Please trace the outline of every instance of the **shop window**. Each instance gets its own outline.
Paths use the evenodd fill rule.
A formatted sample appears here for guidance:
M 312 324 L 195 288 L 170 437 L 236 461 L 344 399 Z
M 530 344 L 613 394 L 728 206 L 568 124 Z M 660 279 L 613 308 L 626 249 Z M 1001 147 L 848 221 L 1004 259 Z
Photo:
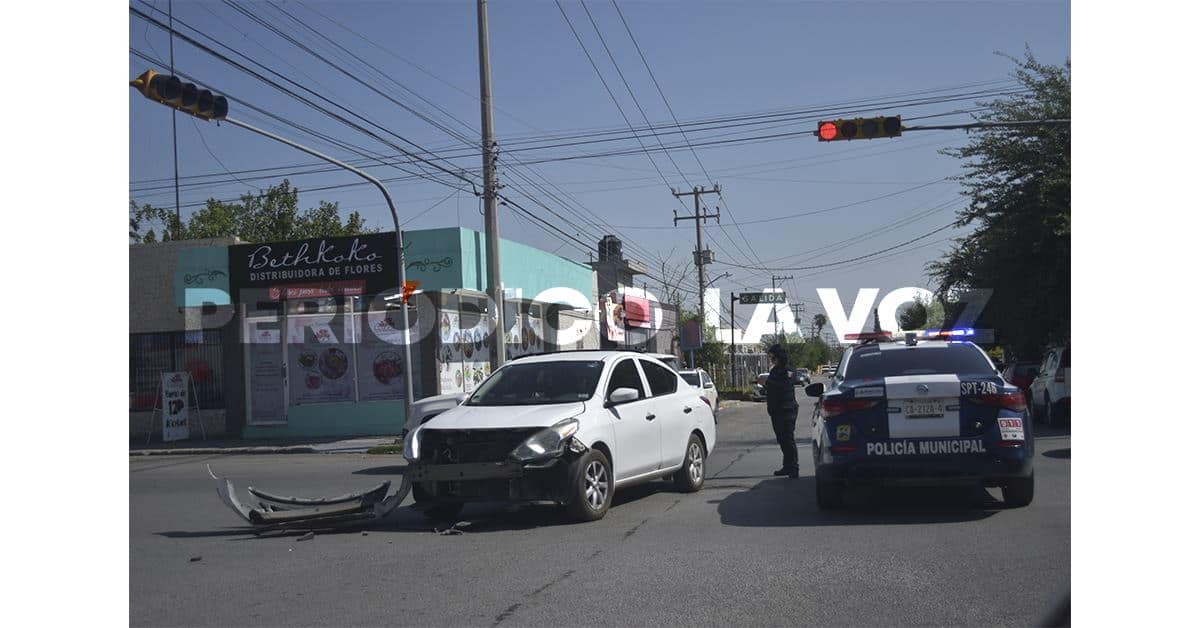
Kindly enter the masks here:
M 190 374 L 195 388 L 196 399 L 201 409 L 224 408 L 222 334 L 221 330 L 196 331 L 130 335 L 130 411 L 148 411 L 153 409 L 157 400 L 162 373 L 186 371 Z

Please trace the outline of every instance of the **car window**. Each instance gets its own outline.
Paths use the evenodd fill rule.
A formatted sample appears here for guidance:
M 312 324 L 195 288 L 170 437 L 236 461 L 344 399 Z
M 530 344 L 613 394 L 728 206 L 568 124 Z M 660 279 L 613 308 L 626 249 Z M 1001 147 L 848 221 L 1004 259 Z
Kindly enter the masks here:
M 493 406 L 500 405 L 537 405 L 586 401 L 593 396 L 602 371 L 603 363 L 599 361 L 556 361 L 552 362 L 520 363 L 510 364 L 498 370 L 481 385 L 467 401 L 467 405 Z
M 645 373 L 648 382 L 653 396 L 657 396 L 674 393 L 677 389 L 678 379 L 676 372 L 652 362 L 645 360 L 640 360 L 642 368 Z
M 702 381 L 705 386 L 712 385 L 712 380 L 706 372 L 702 372 L 701 375 Z
M 1062 352 L 1061 364 L 1062 368 L 1070 368 L 1070 349 L 1066 347 Z
M 1036 375 L 1037 371 L 1037 365 L 1022 365 L 1015 367 L 1015 376 L 1020 377 L 1031 377 Z
M 614 368 L 605 394 L 606 398 L 617 388 L 632 388 L 638 391 L 638 399 L 645 398 L 646 394 L 639 374 L 633 359 L 627 359 L 618 363 Z
M 680 373 L 680 375 L 689 385 L 698 387 L 702 384 L 700 382 L 700 377 L 698 374 L 693 372 L 694 373 Z
M 884 350 L 877 346 L 855 350 L 846 367 L 846 379 L 877 378 L 892 376 L 933 374 L 990 375 L 995 372 L 990 360 L 973 345 L 952 343 L 942 346 L 929 346 L 917 348 L 900 348 Z

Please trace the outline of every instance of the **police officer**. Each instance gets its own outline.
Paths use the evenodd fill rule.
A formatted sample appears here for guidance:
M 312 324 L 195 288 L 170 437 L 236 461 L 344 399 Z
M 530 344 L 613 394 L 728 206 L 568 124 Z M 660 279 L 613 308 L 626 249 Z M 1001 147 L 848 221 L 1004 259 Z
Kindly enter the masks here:
M 766 380 L 767 408 L 777 440 L 783 455 L 783 467 L 773 473 L 777 476 L 787 476 L 794 479 L 798 477 L 798 456 L 794 434 L 798 411 L 798 405 L 795 394 L 793 381 L 788 369 L 788 357 L 786 351 L 776 343 L 767 351 L 773 365 Z

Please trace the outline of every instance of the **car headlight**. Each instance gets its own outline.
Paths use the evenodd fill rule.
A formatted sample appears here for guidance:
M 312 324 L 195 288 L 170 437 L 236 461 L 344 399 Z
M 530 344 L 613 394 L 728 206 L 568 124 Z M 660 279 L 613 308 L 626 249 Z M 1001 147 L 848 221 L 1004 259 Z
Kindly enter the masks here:
M 578 431 L 579 423 L 577 419 L 570 417 L 536 433 L 513 450 L 509 455 L 511 459 L 521 462 L 527 462 L 543 458 L 561 455 L 564 443 Z
M 421 429 L 419 427 L 409 432 L 405 437 L 403 454 L 406 459 L 411 462 L 417 462 L 420 456 L 419 447 L 419 436 Z

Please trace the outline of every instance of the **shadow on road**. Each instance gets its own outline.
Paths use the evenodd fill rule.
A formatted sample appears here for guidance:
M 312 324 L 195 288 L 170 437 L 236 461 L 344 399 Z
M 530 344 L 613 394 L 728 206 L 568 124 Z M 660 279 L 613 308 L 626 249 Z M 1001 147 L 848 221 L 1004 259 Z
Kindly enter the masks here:
M 404 473 L 405 465 L 389 465 L 385 466 L 370 467 L 351 472 L 357 475 L 386 475 L 399 477 Z
M 1058 459 L 1070 459 L 1071 455 L 1071 448 L 1062 448 L 1043 452 L 1042 455 L 1046 457 Z
M 845 505 L 838 510 L 824 511 L 816 507 L 814 478 L 807 476 L 795 480 L 784 478 L 764 480 L 750 488 L 709 503 L 717 503 L 722 523 L 731 526 L 764 527 L 847 525 L 920 525 L 974 521 L 988 518 L 1004 506 L 982 487 L 894 488 L 855 488 L 845 491 Z

